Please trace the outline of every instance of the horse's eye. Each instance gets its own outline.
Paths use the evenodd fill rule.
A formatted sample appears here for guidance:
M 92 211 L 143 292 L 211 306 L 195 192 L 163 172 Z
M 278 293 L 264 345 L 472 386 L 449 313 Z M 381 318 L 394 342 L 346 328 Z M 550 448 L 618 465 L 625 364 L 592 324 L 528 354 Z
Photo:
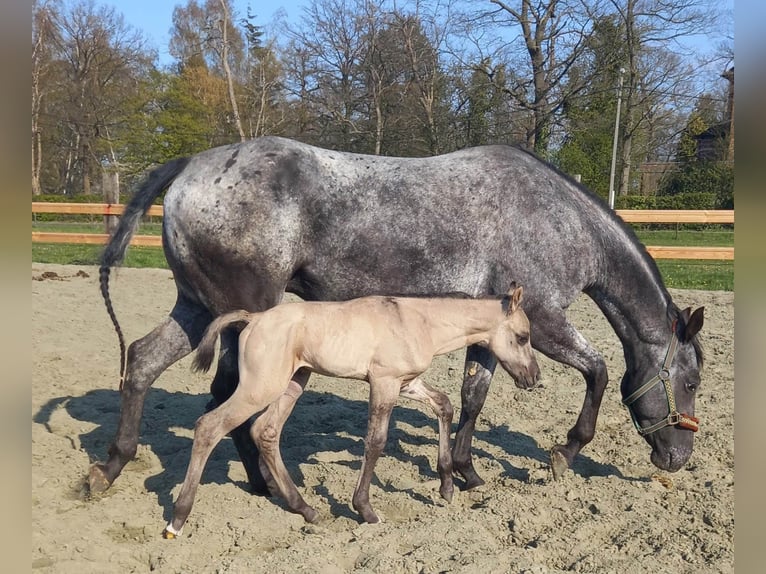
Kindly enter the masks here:
M 521 346 L 522 346 L 526 345 L 529 340 L 529 336 L 524 335 L 520 335 L 518 336 L 517 337 L 517 343 Z
M 690 382 L 685 384 L 686 390 L 692 393 L 696 392 L 697 389 L 699 385 L 697 382 Z

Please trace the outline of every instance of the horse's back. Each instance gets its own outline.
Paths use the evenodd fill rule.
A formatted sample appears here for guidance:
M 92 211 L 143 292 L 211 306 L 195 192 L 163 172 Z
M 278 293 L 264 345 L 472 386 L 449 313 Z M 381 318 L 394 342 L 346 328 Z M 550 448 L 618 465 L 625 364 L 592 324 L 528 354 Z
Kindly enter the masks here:
M 248 304 L 260 291 L 285 287 L 308 299 L 345 299 L 373 293 L 419 294 L 464 291 L 471 294 L 504 293 L 511 278 L 531 286 L 547 274 L 559 284 L 575 284 L 574 292 L 596 272 L 585 263 L 577 267 L 561 262 L 571 257 L 571 243 L 583 252 L 597 245 L 593 232 L 594 204 L 574 183 L 528 153 L 503 145 L 472 148 L 429 158 L 400 158 L 354 154 L 322 149 L 282 138 L 266 137 L 206 151 L 194 157 L 167 192 L 165 202 L 165 238 L 167 257 L 178 276 L 192 275 L 188 282 L 199 292 L 220 289 L 239 293 L 229 306 Z

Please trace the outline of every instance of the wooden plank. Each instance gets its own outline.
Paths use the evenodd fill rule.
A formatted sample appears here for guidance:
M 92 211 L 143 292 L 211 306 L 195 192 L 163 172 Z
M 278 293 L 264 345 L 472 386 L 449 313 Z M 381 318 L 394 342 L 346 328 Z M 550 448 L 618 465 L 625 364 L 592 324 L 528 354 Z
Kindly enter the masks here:
M 632 223 L 703 223 L 730 224 L 735 222 L 734 210 L 616 210 L 616 212 L 624 221 Z M 125 204 L 77 203 L 62 203 L 32 202 L 32 213 L 41 213 L 84 214 L 120 215 L 124 212 Z M 146 215 L 163 217 L 163 205 L 152 205 Z
M 647 246 L 646 248 L 650 255 L 656 259 L 689 259 L 712 260 L 734 260 L 734 247 L 686 247 L 664 246 Z M 32 242 L 45 243 L 99 244 L 105 244 L 110 236 L 106 234 L 67 233 L 42 232 L 32 232 Z M 132 238 L 131 245 L 158 247 L 162 245 L 162 236 L 137 235 Z
M 664 246 L 647 246 L 646 249 L 653 258 L 658 259 L 689 259 L 712 260 L 734 260 L 734 247 L 686 247 Z
M 124 212 L 125 204 L 79 203 L 62 203 L 32 202 L 32 213 L 50 213 L 73 214 L 120 215 Z M 163 216 L 163 206 L 159 205 L 152 205 L 145 215 L 156 216 Z
M 616 212 L 624 221 L 632 223 L 706 223 L 713 224 L 734 223 L 734 210 L 639 210 L 616 210 Z
M 109 234 L 73 233 L 41 232 L 32 232 L 32 242 L 43 243 L 60 243 L 83 244 L 106 244 L 109 238 Z M 132 238 L 130 244 L 140 246 L 151 246 L 158 247 L 162 246 L 162 240 L 161 236 L 144 235 L 137 235 Z
M 631 210 L 616 210 L 616 212 L 624 221 L 632 223 L 704 223 L 731 224 L 735 222 L 734 210 L 646 210 L 635 209 Z M 109 215 L 119 215 L 124 212 L 125 204 L 73 203 L 62 203 L 32 202 L 32 213 L 96 214 Z M 154 205 L 149 208 L 147 215 L 162 217 L 163 213 L 163 205 Z

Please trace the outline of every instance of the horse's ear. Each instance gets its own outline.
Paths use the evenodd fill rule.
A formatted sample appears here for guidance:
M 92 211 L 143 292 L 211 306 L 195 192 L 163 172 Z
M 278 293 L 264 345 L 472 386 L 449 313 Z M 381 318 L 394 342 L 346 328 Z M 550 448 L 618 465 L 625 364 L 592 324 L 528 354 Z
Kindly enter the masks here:
M 514 312 L 519 308 L 523 298 L 523 288 L 520 286 L 516 286 L 516 282 L 513 282 L 509 291 L 509 295 L 511 299 L 511 303 L 508 309 L 508 315 Z
M 685 343 L 689 342 L 702 328 L 704 321 L 704 306 L 697 309 L 692 313 L 690 307 L 681 312 L 678 331 L 678 335 L 680 340 Z

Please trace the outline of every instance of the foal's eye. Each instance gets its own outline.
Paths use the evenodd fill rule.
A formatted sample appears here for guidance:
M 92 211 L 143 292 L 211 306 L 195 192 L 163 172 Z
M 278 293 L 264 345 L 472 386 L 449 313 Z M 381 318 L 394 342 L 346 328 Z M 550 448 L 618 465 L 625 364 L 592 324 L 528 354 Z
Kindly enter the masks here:
M 527 344 L 529 340 L 529 336 L 524 335 L 521 335 L 517 336 L 517 343 L 522 346 Z

